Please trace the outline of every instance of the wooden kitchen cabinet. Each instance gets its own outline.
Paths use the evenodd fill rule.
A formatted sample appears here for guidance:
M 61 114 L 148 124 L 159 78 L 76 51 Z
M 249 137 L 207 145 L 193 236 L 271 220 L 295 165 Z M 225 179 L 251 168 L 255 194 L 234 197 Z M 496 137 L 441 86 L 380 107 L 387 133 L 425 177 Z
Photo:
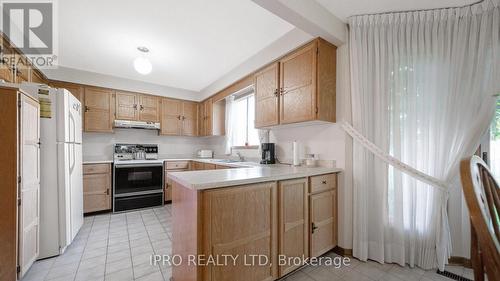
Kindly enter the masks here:
M 159 122 L 160 105 L 160 101 L 159 97 L 148 95 L 140 94 L 129 92 L 117 91 L 115 100 L 116 104 L 116 114 L 115 119 L 120 120 L 142 121 L 147 122 Z
M 24 275 L 39 255 L 40 219 L 40 121 L 40 110 L 38 101 L 34 98 L 19 91 L 13 87 L 0 86 L 0 111 L 3 115 L 0 119 L 0 128 L 2 128 L 2 135 L 0 139 L 0 145 L 3 149 L 0 175 L 2 182 L 0 190 L 0 203 L 2 210 L 0 217 L 0 280 L 21 280 Z
M 204 163 L 195 161 L 192 161 L 191 169 L 194 170 L 204 170 Z
M 0 51 L 0 80 L 4 80 L 6 82 L 14 82 L 14 69 L 13 65 L 14 59 L 14 52 L 5 40 L 1 40 Z
M 163 98 L 161 104 L 161 128 L 160 132 L 162 135 L 189 136 L 196 136 L 198 132 L 197 123 L 198 110 L 197 103 L 193 102 L 179 100 L 166 98 Z
M 268 127 L 280 124 L 286 124 L 318 120 L 330 122 L 336 122 L 336 110 L 335 106 L 336 92 L 336 47 L 322 39 L 318 38 L 305 46 L 293 52 L 279 60 L 279 67 L 275 64 L 269 66 L 256 74 L 255 78 L 256 100 L 256 127 Z M 275 80 L 279 74 L 279 83 Z
M 311 226 L 310 227 L 310 256 L 315 257 L 319 256 L 329 251 L 337 245 L 337 202 L 336 175 L 334 174 L 327 175 L 311 177 L 310 180 L 311 189 L 314 190 L 313 184 L 319 183 L 324 186 L 326 184 L 322 183 L 329 179 L 333 179 L 333 182 L 327 182 L 327 187 L 323 187 L 318 193 L 311 193 L 309 200 L 310 206 L 310 212 L 309 210 Z
M 81 85 L 72 83 L 56 81 L 50 81 L 49 86 L 56 88 L 63 88 L 68 90 L 74 96 L 84 105 L 84 92 L 85 94 L 84 87 Z
M 255 127 L 263 127 L 277 125 L 279 124 L 279 63 L 274 63 L 255 74 L 254 82 L 255 84 Z
M 160 104 L 160 98 L 156 96 L 150 95 L 138 94 L 139 106 L 138 111 L 139 109 L 139 121 L 150 122 L 159 122 Z
M 204 244 L 205 254 L 214 256 L 227 254 L 238 255 L 243 258 L 237 260 L 236 265 L 218 266 L 205 266 L 204 278 L 199 280 L 213 281 L 220 280 L 250 280 L 261 281 L 277 279 L 278 273 L 277 258 L 278 220 L 277 215 L 278 207 L 276 182 L 268 182 L 221 189 L 211 190 L 204 193 L 202 199 L 205 207 L 202 213 L 202 221 L 210 221 L 210 223 L 204 224 L 202 233 L 206 233 Z M 248 266 L 244 265 L 243 257 L 251 253 L 265 255 L 272 264 Z M 174 236 L 180 234 L 174 232 Z
M 279 215 L 279 237 L 278 241 L 279 247 L 278 254 L 291 258 L 295 257 L 300 258 L 309 257 L 309 227 L 308 218 L 309 214 L 308 203 L 308 183 L 307 178 L 301 178 L 292 180 L 280 181 L 278 185 Z M 279 267 L 279 277 L 283 276 L 300 267 L 292 263 L 288 263 Z
M 168 179 L 168 174 L 172 172 L 176 172 L 189 171 L 190 169 L 190 162 L 188 161 L 166 161 L 164 167 L 165 165 L 164 186 L 164 201 L 167 202 L 171 202 L 172 200 L 172 181 L 169 177 Z
M 48 84 L 48 82 L 40 71 L 33 69 L 31 73 L 31 81 L 32 83 L 43 84 Z
M 23 55 L 15 53 L 15 65 L 14 74 L 15 83 L 30 82 L 31 82 L 31 73 L 32 69 L 29 63 L 26 58 Z
M 212 124 L 213 116 L 213 100 L 214 99 L 210 98 L 200 104 L 201 110 L 200 119 L 199 124 L 200 122 L 200 128 L 199 135 L 202 136 L 211 136 L 213 133 L 213 122 Z
M 115 107 L 114 98 L 114 91 L 109 89 L 92 87 L 85 87 L 84 94 L 85 92 L 84 101 L 85 106 L 84 115 L 84 130 L 87 132 L 112 132 L 113 130 L 114 111 Z
M 100 211 L 111 210 L 111 164 L 106 163 L 102 164 L 83 164 L 83 195 L 84 213 L 88 213 Z
M 139 103 L 137 94 L 133 93 L 125 92 L 116 92 L 115 102 L 116 114 L 115 119 L 120 120 L 138 120 L 138 103 Z
M 182 103 L 182 135 L 187 136 L 197 136 L 198 134 L 198 124 L 197 120 L 198 112 L 198 106 L 196 102 L 192 102 L 184 101 Z
M 163 135 L 181 135 L 182 123 L 181 119 L 182 113 L 182 101 L 180 100 L 165 98 L 163 98 L 161 104 L 161 128 L 160 133 Z

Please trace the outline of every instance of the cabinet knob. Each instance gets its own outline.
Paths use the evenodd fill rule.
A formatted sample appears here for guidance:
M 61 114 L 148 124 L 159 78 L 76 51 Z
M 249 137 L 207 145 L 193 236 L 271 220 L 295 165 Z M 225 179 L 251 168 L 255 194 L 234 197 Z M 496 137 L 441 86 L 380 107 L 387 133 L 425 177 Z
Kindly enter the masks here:
M 323 183 L 321 184 L 327 184 L 327 181 L 325 180 L 321 182 Z

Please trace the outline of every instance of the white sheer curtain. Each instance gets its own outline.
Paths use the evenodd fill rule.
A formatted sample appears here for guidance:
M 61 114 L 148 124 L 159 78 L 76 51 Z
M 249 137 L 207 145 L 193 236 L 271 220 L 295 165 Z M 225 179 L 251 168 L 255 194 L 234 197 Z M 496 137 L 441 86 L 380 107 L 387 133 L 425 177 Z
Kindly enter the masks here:
M 232 151 L 233 141 L 233 123 L 235 119 L 233 107 L 234 107 L 234 95 L 230 95 L 225 98 L 226 105 L 225 106 L 225 154 L 227 155 L 231 155 Z
M 458 166 L 461 158 L 473 154 L 492 117 L 495 100 L 492 96 L 500 92 L 500 23 L 499 0 L 487 0 L 468 7 L 375 15 L 356 16 L 349 19 L 349 39 L 351 59 L 351 80 L 353 127 L 384 151 L 419 170 L 452 185 L 458 174 Z M 426 269 L 438 266 L 442 269 L 451 251 L 446 205 L 448 193 L 416 180 L 384 163 L 355 141 L 353 151 L 353 255 L 363 260 L 371 259 L 381 262 L 392 262 L 419 266 Z

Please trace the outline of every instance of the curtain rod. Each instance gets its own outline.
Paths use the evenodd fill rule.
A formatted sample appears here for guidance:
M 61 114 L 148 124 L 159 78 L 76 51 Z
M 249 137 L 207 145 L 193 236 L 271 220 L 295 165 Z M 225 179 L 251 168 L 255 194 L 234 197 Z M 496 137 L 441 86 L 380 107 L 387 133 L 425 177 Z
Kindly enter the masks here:
M 433 8 L 427 9 L 407 10 L 392 11 L 386 12 L 372 13 L 360 14 L 354 15 L 347 17 L 347 19 L 360 16 L 379 15 L 392 14 L 401 13 L 416 12 L 429 11 L 445 9 L 450 9 L 461 8 L 470 7 L 474 5 L 475 5 L 488 0 L 480 0 L 478 1 L 470 4 L 458 6 L 451 7 Z

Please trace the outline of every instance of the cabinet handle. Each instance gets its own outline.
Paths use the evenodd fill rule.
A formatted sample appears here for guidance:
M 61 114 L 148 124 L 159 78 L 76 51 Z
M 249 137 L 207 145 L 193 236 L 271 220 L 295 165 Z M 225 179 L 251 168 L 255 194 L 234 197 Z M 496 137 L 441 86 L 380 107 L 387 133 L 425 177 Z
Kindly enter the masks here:
M 177 116 L 177 119 L 180 120 L 181 120 L 181 115 Z
M 106 191 L 106 195 L 110 195 L 110 190 L 109 187 Z
M 88 112 L 89 111 L 89 107 L 87 106 L 85 106 L 85 112 Z
M 278 97 L 279 95 L 279 90 L 277 89 L 275 89 L 274 93 L 275 97 Z
M 318 227 L 314 224 L 316 223 L 312 222 L 312 232 L 313 234 Z
M 327 184 L 327 181 L 325 180 L 321 182 L 323 183 L 321 184 Z
M 140 110 L 143 111 L 144 109 L 143 105 L 140 105 Z
M 137 109 L 137 104 L 134 104 L 133 107 L 136 111 Z

